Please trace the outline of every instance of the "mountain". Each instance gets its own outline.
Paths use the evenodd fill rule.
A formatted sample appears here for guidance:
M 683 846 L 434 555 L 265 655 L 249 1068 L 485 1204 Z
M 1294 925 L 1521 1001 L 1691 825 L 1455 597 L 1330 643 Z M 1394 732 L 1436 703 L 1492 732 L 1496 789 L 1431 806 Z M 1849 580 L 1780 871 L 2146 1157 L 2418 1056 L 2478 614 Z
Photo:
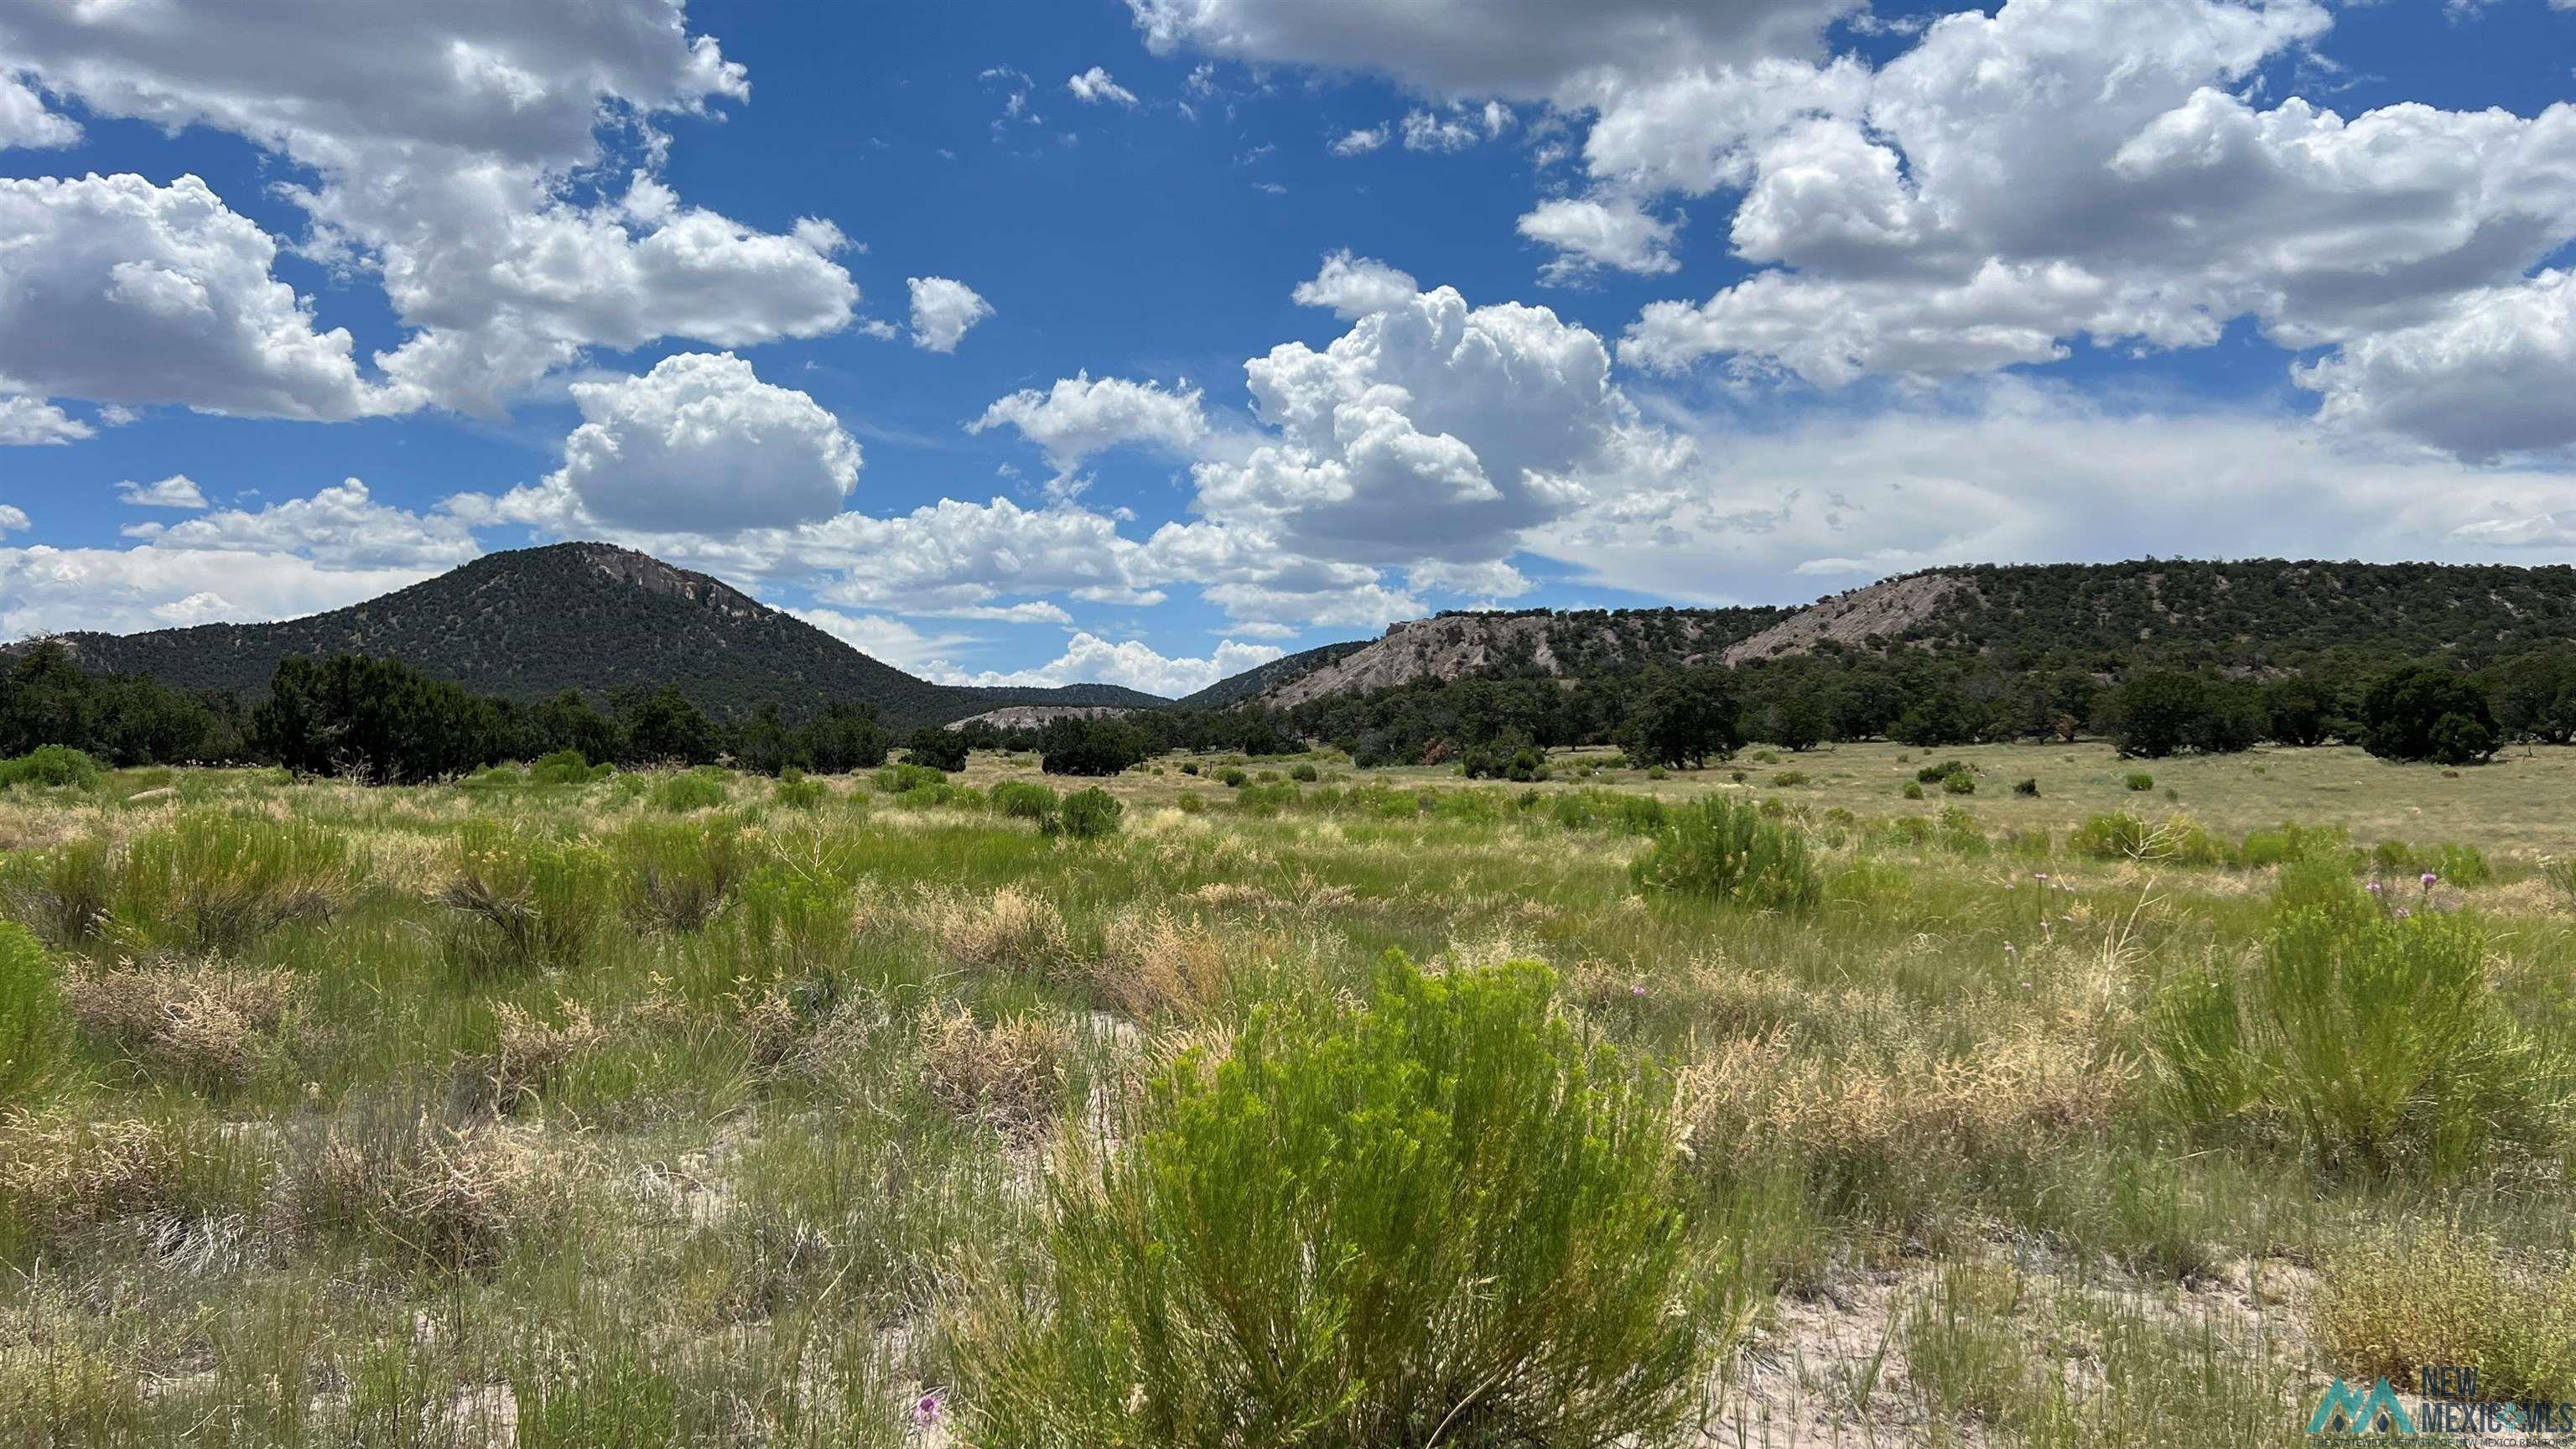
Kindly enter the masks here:
M 1181 708 L 1226 709 L 1250 701 L 1275 686 L 1309 674 L 1346 655 L 1371 646 L 1371 641 L 1358 640 L 1333 643 L 1291 654 L 1223 680 L 1176 701 Z
M 1468 677 L 1582 677 L 1652 665 L 1744 665 L 1814 653 L 1885 655 L 1906 651 L 1979 659 L 2010 669 L 2045 666 L 2107 672 L 2147 662 L 2260 674 L 2332 656 L 2378 660 L 2448 656 L 2474 666 L 2576 638 L 2576 568 L 2267 560 L 2212 562 L 2146 560 L 2100 565 L 1963 566 L 1900 575 L 1800 607 L 1453 614 L 1396 624 L 1379 640 L 1292 656 L 1216 684 L 1191 700 L 1254 698 L 1280 708 L 1423 682 Z
M 712 717 L 738 717 L 773 699 L 797 717 L 836 701 L 873 703 L 891 725 L 938 723 L 1011 704 L 1163 708 L 1167 700 L 1115 686 L 1081 685 L 1060 689 L 959 687 L 935 684 L 895 668 L 712 577 L 608 544 L 579 542 L 488 555 L 439 577 L 355 606 L 294 620 L 250 625 L 217 624 L 123 636 L 89 633 L 59 636 L 86 668 L 149 676 L 177 686 L 259 696 L 284 658 L 353 653 L 398 659 L 481 693 L 530 702 L 572 689 L 602 701 L 619 689 L 673 684 Z

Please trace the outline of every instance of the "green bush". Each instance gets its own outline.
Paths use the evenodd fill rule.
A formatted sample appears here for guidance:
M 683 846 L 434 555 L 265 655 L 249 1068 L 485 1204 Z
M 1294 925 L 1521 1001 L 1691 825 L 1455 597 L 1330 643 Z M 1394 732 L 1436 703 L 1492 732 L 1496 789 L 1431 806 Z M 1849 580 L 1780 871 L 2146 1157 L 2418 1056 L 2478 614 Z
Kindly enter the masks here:
M 1201 773 L 1200 765 L 1193 760 L 1181 763 L 1178 770 L 1184 775 L 1196 777 Z
M 2407 1165 L 2447 1175 L 2485 1160 L 2491 1142 L 2538 1120 L 2551 1070 L 2486 985 L 2487 932 L 2473 915 L 2391 908 L 2354 881 L 2344 858 L 2327 854 L 2285 866 L 2259 961 L 2243 983 L 2221 974 L 2170 988 L 2152 1018 L 2150 1040 L 2170 1109 L 2202 1127 L 2246 1115 L 2278 1117 L 2323 1161 L 2383 1171 Z
M 1220 771 L 1218 778 L 1221 784 L 1229 788 L 1241 789 L 1251 781 L 1249 775 L 1241 769 L 1229 767 Z
M 2013 786 L 2015 796 L 2030 798 L 2038 798 L 2041 792 L 2036 778 L 2026 778 Z
M 1206 808 L 1205 796 L 1194 792 L 1180 796 L 1175 805 L 1184 814 L 1201 814 Z
M 2134 860 L 2192 866 L 2218 865 L 2227 860 L 2227 847 L 2205 828 L 2185 815 L 2175 814 L 2155 823 L 2127 811 L 2090 816 L 2067 840 L 2070 853 L 2102 860 Z
M 477 975 L 567 968 L 582 963 L 616 906 L 614 871 L 600 852 L 588 846 L 517 832 L 496 821 L 468 820 L 449 852 L 449 877 L 440 898 L 459 918 L 447 942 L 451 963 Z
M 2249 832 L 2239 852 L 2239 859 L 2246 867 L 2256 869 L 2281 865 L 2304 857 L 2332 854 L 2350 859 L 2353 855 L 2347 831 L 2341 826 L 2308 826 L 2287 822 L 2275 829 Z
M 1950 776 L 1970 773 L 1969 766 L 1955 758 L 1940 763 L 1919 768 L 1916 777 L 1917 781 L 1924 784 L 1938 784 Z
M 2131 792 L 2146 792 L 2154 789 L 2154 778 L 2151 773 L 2143 771 L 2134 771 L 2126 774 L 2123 779 L 2124 787 Z
M 367 877 L 367 862 L 337 833 L 301 819 L 282 822 L 256 815 L 201 813 L 184 815 L 137 838 L 128 849 L 118 872 L 112 919 L 119 933 L 141 944 L 230 953 L 289 921 L 328 919 L 356 895 Z
M 79 750 L 48 744 L 16 758 L 0 762 L 0 791 L 23 785 L 44 788 L 96 789 L 102 780 L 102 769 L 91 756 Z
M 1301 783 L 1314 783 L 1320 779 L 1320 773 L 1313 763 L 1301 763 L 1293 767 L 1290 773 L 1292 779 Z
M 45 1089 L 60 1069 L 68 1041 L 67 1018 L 57 972 L 34 937 L 20 926 L 0 921 L 0 1115 L 29 1102 Z
M 1944 793 L 1955 795 L 1969 795 L 1975 792 L 1976 786 L 1974 775 L 1964 770 L 1960 770 L 1943 776 L 1940 783 Z
M 1795 770 L 1786 770 L 1773 773 L 1769 781 L 1775 788 L 1792 788 L 1804 786 L 1811 782 L 1811 777 L 1807 772 Z
M 790 766 L 778 779 L 773 790 L 773 801 L 783 808 L 801 810 L 819 809 L 830 800 L 830 788 L 822 781 L 808 777 L 800 770 Z
M 650 791 L 649 801 L 653 808 L 668 813 L 681 814 L 723 807 L 730 798 L 726 773 L 719 770 L 698 770 L 668 775 L 655 782 Z
M 1097 786 L 1068 795 L 1064 800 L 1060 812 L 1048 822 L 1052 829 L 1071 839 L 1083 840 L 1096 839 L 1117 834 L 1125 808 L 1116 798 Z
M 528 783 L 536 785 L 582 785 L 606 779 L 614 773 L 614 766 L 604 764 L 593 766 L 579 750 L 567 748 L 544 756 L 529 767 L 526 778 Z
M 1664 1096 L 1610 1048 L 1589 1042 L 1555 1011 L 1550 974 L 1530 962 L 1430 978 L 1393 956 L 1367 1010 L 1353 1017 L 1286 1005 L 1256 1011 L 1221 1063 L 1197 1048 L 1155 1078 L 1130 1148 L 1057 1176 L 1047 1241 L 1050 1280 L 1006 1295 L 961 1344 L 976 1422 L 967 1438 L 991 1449 L 1300 1446 L 1667 1444 L 1682 1436 L 1706 1372 L 1717 1313 L 1691 1301 L 1735 1280 L 1700 1273 L 1679 1206 Z
M 886 794 L 901 794 L 926 787 L 943 785 L 947 776 L 938 770 L 906 762 L 887 764 L 878 770 L 874 778 L 875 789 Z
M 1759 909 L 1796 910 L 1814 905 L 1822 891 L 1803 833 L 1764 817 L 1757 808 L 1724 798 L 1711 798 L 1673 810 L 1651 849 L 1633 868 L 1639 884 L 1652 889 L 1703 896 Z
M 1901 793 L 1904 799 L 1915 801 L 1920 801 L 1927 797 L 1922 783 L 1909 781 L 1903 787 Z
M 700 930 L 731 901 L 739 884 L 753 867 L 752 850 L 738 821 L 720 816 L 702 823 L 637 820 L 617 832 L 606 844 L 619 880 L 626 913 L 638 927 L 686 933 Z
M 1008 781 L 995 784 L 991 792 L 991 799 L 997 810 L 1005 817 L 1043 822 L 1057 810 L 1059 796 L 1054 789 L 1045 785 L 1022 781 Z

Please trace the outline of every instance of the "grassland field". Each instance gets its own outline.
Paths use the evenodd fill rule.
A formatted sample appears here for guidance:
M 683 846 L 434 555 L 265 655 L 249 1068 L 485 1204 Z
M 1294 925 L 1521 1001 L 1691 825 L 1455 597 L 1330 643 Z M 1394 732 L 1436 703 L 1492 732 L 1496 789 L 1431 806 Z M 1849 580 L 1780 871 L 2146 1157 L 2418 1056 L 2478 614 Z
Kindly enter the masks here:
M 0 970 L 0 1444 L 36 1446 L 1759 1445 L 2298 1445 L 2325 1384 L 2471 1365 L 2494 1398 L 2575 1399 L 2576 750 L 2518 750 L 2456 773 L 2322 748 L 2137 763 L 2085 742 L 1931 750 L 1850 744 L 1650 775 L 1601 752 L 1559 752 L 1544 783 L 1469 782 L 1436 767 L 1357 771 L 1339 757 L 1161 759 L 1097 784 L 1124 807 L 1107 830 L 1067 830 L 1033 756 L 980 753 L 950 781 L 643 773 L 540 786 L 507 769 L 448 785 L 389 790 L 248 771 L 121 771 L 94 789 L 0 791 Z M 1525 1034 L 1475 1061 L 1555 1061 L 1581 1091 L 1501 1080 L 1493 1129 L 1614 1100 L 1632 1117 L 1468 1161 L 1460 1186 L 1361 1227 L 1183 1182 L 1199 1149 L 1338 1158 L 1333 1083 L 1289 1081 L 1302 1061 L 1413 1090 L 1402 1060 L 1482 982 L 1539 984 Z M 1523 1181 L 1575 1229 L 1563 1256 L 1449 1284 L 1440 1245 L 1504 1242 Z M 1421 1253 L 1337 1267 L 1310 1242 L 1251 1253 L 1302 1222 Z M 1649 1283 L 1581 1250 L 1591 1212 L 1673 1270 Z M 1580 1356 L 1632 1338 L 1655 1354 L 1656 1383 Z M 1289 1383 L 1240 1349 L 1332 1343 Z M 1546 1288 L 1505 1305 L 1537 1340 L 1496 1348 L 1497 1282 Z M 1424 1323 L 1366 1323 L 1362 1304 L 1420 1291 Z M 1729 801 L 1713 853 L 1672 822 Z M 1420 1418 L 1463 1363 L 1454 1407 Z

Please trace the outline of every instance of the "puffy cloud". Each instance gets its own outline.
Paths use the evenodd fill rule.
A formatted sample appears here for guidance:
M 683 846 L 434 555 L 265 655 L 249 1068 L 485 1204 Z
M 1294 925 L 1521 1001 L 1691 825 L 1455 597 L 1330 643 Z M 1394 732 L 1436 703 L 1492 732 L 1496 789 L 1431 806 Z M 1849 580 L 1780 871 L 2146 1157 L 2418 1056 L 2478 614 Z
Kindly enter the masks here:
M 565 441 L 565 465 L 538 490 L 513 496 L 517 518 L 531 521 L 549 507 L 624 528 L 650 531 L 719 533 L 786 526 L 835 516 L 855 484 L 862 462 L 860 449 L 830 412 L 805 393 L 761 381 L 749 362 L 728 354 L 674 354 L 642 376 L 574 384 L 571 393 L 585 420 Z
M 655 120 L 748 98 L 748 79 L 710 37 L 689 35 L 678 0 L 610 0 L 573 7 L 415 4 L 404 0 L 254 0 L 218 7 L 33 1 L 0 15 L 0 51 L 50 90 L 103 115 L 139 119 L 174 131 L 197 124 L 237 134 L 301 167 L 312 179 L 281 188 L 312 220 L 307 253 L 352 273 L 376 275 L 410 337 L 380 361 L 393 384 L 387 402 L 492 411 L 592 345 L 627 349 L 675 334 L 730 347 L 844 327 L 858 292 L 832 257 L 842 239 L 827 223 L 809 221 L 772 235 L 684 205 L 648 176 L 614 199 L 576 200 L 574 180 L 607 162 L 598 139 L 604 122 L 648 159 L 667 144 Z M 287 416 L 348 415 L 351 384 L 331 367 L 336 395 L 289 388 Z M 192 376 L 218 390 L 171 400 L 243 411 L 212 367 Z M 308 353 L 312 343 L 290 333 L 279 346 Z
M 788 609 L 792 615 L 872 657 L 904 670 L 917 672 L 947 667 L 942 663 L 944 656 L 962 646 L 977 642 L 970 634 L 925 634 L 901 620 L 878 614 L 851 614 L 827 608 Z
M 907 279 L 911 297 L 912 336 L 916 347 L 945 354 L 954 352 L 966 331 L 992 315 L 994 310 L 986 300 L 960 281 L 937 277 Z
M 1420 290 L 1414 277 L 1381 261 L 1356 257 L 1346 248 L 1326 256 L 1316 277 L 1295 287 L 1292 299 L 1300 305 L 1329 308 L 1348 321 L 1409 303 Z
M 1382 148 L 1391 138 L 1391 129 L 1383 124 L 1375 127 L 1354 129 L 1344 133 L 1329 143 L 1328 149 L 1336 156 L 1349 157 L 1366 154 Z
M 2555 105 L 2530 118 L 2401 103 L 2347 118 L 2295 97 L 2261 110 L 2246 82 L 2268 60 L 2318 40 L 2332 15 L 2308 0 L 2255 5 L 2219 0 L 2015 0 L 1994 12 L 1950 15 L 1857 89 L 1813 72 L 1801 108 L 1761 103 L 1749 81 L 1737 89 L 1733 143 L 1700 179 L 1745 188 L 1730 233 L 1745 260 L 1777 264 L 1699 304 L 1650 304 L 1626 338 L 1622 359 L 1668 369 L 1717 354 L 1741 371 L 1781 370 L 1830 387 L 1874 373 L 1937 378 L 2062 357 L 2075 337 L 2165 349 L 2213 344 L 2232 318 L 2251 316 L 2283 348 L 2338 348 L 2302 376 L 2328 394 L 2328 411 L 2473 454 L 2565 442 L 2567 436 L 2510 399 L 2479 403 L 2489 360 L 2547 361 L 2564 294 L 2527 272 L 2576 237 L 2576 106 Z M 1687 184 L 1700 153 L 1654 160 L 1651 137 L 1617 134 L 1631 177 Z M 2397 386 L 2446 402 L 2411 408 L 2394 397 Z M 1596 169 L 1610 131 L 1606 120 L 1591 138 Z M 1796 100 L 1799 87 L 1779 81 L 1766 94 Z
M 363 481 L 352 477 L 309 498 L 288 500 L 254 511 L 231 509 L 213 512 L 175 524 L 145 523 L 124 527 L 123 536 L 146 541 L 157 552 L 213 552 L 238 555 L 291 556 L 325 568 L 367 570 L 402 569 L 433 570 L 458 565 L 482 553 L 465 521 L 443 511 L 424 516 L 376 502 Z M 183 483 L 191 496 L 195 486 L 181 475 L 152 486 L 156 490 Z
M 129 404 L 180 403 L 212 411 L 306 419 L 347 419 L 383 409 L 380 392 L 359 379 L 346 329 L 317 332 L 309 306 L 270 272 L 278 247 L 256 224 L 232 211 L 198 178 L 184 175 L 165 188 L 133 175 L 0 180 L 0 352 L 0 374 L 25 391 Z
M 1084 104 L 1112 103 L 1130 108 L 1138 103 L 1138 97 L 1130 90 L 1118 84 L 1102 66 L 1094 65 L 1085 72 L 1069 77 L 1066 89 Z
M 0 446 L 62 445 L 94 436 L 96 431 L 91 425 L 69 416 L 58 406 L 39 398 L 0 392 Z
M 145 483 L 130 480 L 118 483 L 117 488 L 119 499 L 130 506 L 184 510 L 204 510 L 209 506 L 198 484 L 184 474 L 173 474 L 155 482 Z
M 42 97 L 18 77 L 0 69 L 0 150 L 12 147 L 43 148 L 69 147 L 82 139 L 83 131 L 75 122 L 48 109 Z
M 989 671 L 972 675 L 950 671 L 946 682 L 992 687 L 1005 686 L 1052 687 L 1084 682 L 1120 685 L 1171 699 L 1190 694 L 1232 675 L 1282 657 L 1282 648 L 1225 639 L 1208 658 L 1168 658 L 1137 640 L 1114 644 L 1088 632 L 1075 633 L 1064 655 L 1037 668 L 1004 673 Z
M 2462 455 L 2482 458 L 2505 452 L 2565 448 L 2576 443 L 2576 413 L 2567 403 L 2576 393 L 2576 272 L 2551 270 L 2524 284 L 2483 290 L 2460 299 L 2444 317 L 2416 326 L 2360 339 L 2297 374 L 2302 385 L 2323 393 L 2322 415 L 2329 423 L 2406 434 Z
M 1523 531 L 1579 505 L 1592 483 L 1620 479 L 1649 461 L 1654 446 L 1609 374 L 1609 355 L 1597 336 L 1545 309 L 1512 304 L 1475 308 L 1445 286 L 1360 318 L 1322 352 L 1291 342 L 1247 364 L 1247 378 L 1259 420 L 1276 430 L 1241 455 L 1204 461 L 1195 471 L 1198 513 L 1233 530 L 1260 532 L 1291 554 L 1375 566 L 1407 566 L 1431 559 L 1478 563 L 1508 556 Z
M 0 535 L 29 530 L 32 526 L 32 522 L 25 510 L 13 505 L 0 505 Z
M 293 554 L 171 548 L 149 545 L 126 549 L 64 549 L 38 545 L 0 549 L 0 638 L 85 630 L 128 632 L 220 621 L 254 622 L 297 617 L 350 605 L 418 582 L 439 570 L 408 568 L 333 568 Z
M 1666 485 L 1604 498 L 1531 534 L 1528 551 L 1573 565 L 1594 580 L 1665 597 L 1715 603 L 1792 599 L 1933 565 L 1986 562 L 2109 561 L 2146 555 L 2214 558 L 2270 556 L 2495 561 L 2498 548 L 2551 542 L 2549 517 L 2564 514 L 2575 476 L 2554 469 L 2476 468 L 2418 452 L 2398 453 L 2338 442 L 2295 415 L 2256 409 L 2108 408 L 2059 389 L 2002 378 L 1957 385 L 1863 416 L 1825 416 L 1783 431 L 1707 430 L 1699 465 Z
M 1070 475 L 1089 456 L 1128 442 L 1154 445 L 1175 453 L 1189 453 L 1207 434 L 1199 390 L 1185 385 L 1168 391 L 1158 382 L 1105 378 L 1094 381 L 1085 372 L 1072 379 L 1059 379 L 1047 393 L 1026 389 L 997 400 L 968 429 L 977 433 L 1004 425 L 1015 428 L 1042 449 L 1059 475 Z
M 1653 216 L 1633 201 L 1613 196 L 1586 198 L 1562 198 L 1546 202 L 1519 219 L 1518 230 L 1525 237 L 1557 249 L 1561 254 L 1544 272 L 1551 281 L 1576 279 L 1601 266 L 1643 275 L 1662 275 L 1679 269 L 1669 249 L 1678 228 L 1675 223 Z

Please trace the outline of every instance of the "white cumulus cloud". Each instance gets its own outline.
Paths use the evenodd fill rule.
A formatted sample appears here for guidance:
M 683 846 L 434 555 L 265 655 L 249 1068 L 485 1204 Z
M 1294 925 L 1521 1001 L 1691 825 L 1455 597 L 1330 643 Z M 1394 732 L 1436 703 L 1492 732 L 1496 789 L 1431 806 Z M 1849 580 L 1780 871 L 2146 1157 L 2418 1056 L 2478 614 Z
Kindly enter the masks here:
M 1328 308 L 1349 321 L 1409 303 L 1420 290 L 1414 276 L 1381 261 L 1357 257 L 1346 248 L 1326 256 L 1316 277 L 1296 286 L 1291 299 L 1300 305 Z
M 965 283 L 938 277 L 908 278 L 911 300 L 912 337 L 917 347 L 939 353 L 953 353 L 968 330 L 993 314 L 993 307 Z
M 1103 67 L 1094 64 L 1086 72 L 1069 77 L 1066 89 L 1085 105 L 1107 103 L 1131 107 L 1139 102 L 1135 93 L 1117 83 Z
M 1136 640 L 1116 644 L 1088 632 L 1077 632 L 1059 658 L 1034 668 L 1009 672 L 947 673 L 946 682 L 984 686 L 1054 687 L 1077 683 L 1098 683 L 1118 685 L 1173 699 L 1194 692 L 1220 680 L 1283 656 L 1281 647 L 1224 639 L 1208 658 L 1169 657 Z
M 118 483 L 117 488 L 119 499 L 130 506 L 183 510 L 203 510 L 209 506 L 198 484 L 184 474 L 173 474 L 154 482 L 146 483 L 130 480 Z
M 585 421 L 565 440 L 565 465 L 540 487 L 502 500 L 507 515 L 534 522 L 550 509 L 637 531 L 726 533 L 787 526 L 834 516 L 854 487 L 862 462 L 860 448 L 832 414 L 803 392 L 759 380 L 750 362 L 728 354 L 674 354 L 641 376 L 574 384 L 570 392 Z
M 1021 390 L 996 401 L 968 429 L 977 433 L 999 426 L 1012 426 L 1037 445 L 1060 475 L 1069 475 L 1092 455 L 1123 444 L 1146 444 L 1185 455 L 1208 434 L 1199 390 L 1183 384 L 1168 390 L 1158 382 L 1108 378 L 1093 380 L 1085 373 L 1055 382 L 1049 391 Z

